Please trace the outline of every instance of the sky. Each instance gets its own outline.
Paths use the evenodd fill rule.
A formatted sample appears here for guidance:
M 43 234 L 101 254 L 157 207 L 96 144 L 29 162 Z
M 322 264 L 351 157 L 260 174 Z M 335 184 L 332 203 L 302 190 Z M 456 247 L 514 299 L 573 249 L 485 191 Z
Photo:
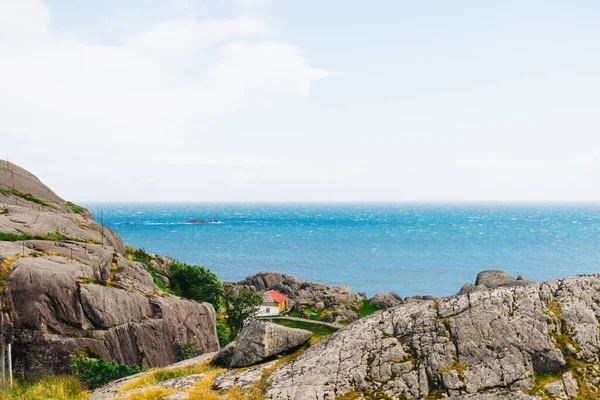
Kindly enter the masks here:
M 78 2 L 63 0 L 0 0 L 0 155 L 29 170 L 64 198 L 74 201 L 410 201 L 463 202 L 470 201 L 600 201 L 600 3 L 595 0 L 449 1 L 233 0 L 109 0 L 98 2 Z

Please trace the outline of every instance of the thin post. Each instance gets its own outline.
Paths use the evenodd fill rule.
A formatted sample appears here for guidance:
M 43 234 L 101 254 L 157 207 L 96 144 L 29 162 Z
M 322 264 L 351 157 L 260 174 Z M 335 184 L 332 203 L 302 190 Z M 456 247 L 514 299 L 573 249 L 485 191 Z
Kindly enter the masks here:
M 104 230 L 103 215 L 103 211 L 101 211 L 101 230 L 102 242 L 102 246 L 104 246 Z
M 8 345 L 8 364 L 9 376 L 9 380 L 10 388 L 14 387 L 13 386 L 13 382 L 12 363 L 12 347 L 10 342 Z
M 6 386 L 5 384 L 6 380 L 5 361 L 5 346 L 6 345 L 2 344 L 1 348 L 1 352 L 0 361 L 1 365 L 2 385 L 2 390 L 4 390 Z
M 71 255 L 71 263 L 73 263 L 73 250 L 71 247 L 70 251 Z
M 25 242 L 23 242 L 22 245 L 22 251 L 23 249 L 22 253 L 24 257 L 25 255 Z

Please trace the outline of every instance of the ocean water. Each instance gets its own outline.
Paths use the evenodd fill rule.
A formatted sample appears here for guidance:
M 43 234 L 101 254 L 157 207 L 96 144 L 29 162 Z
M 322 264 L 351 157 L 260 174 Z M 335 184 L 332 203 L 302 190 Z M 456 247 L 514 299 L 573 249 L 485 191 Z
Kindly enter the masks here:
M 271 270 L 295 275 L 303 279 L 337 285 L 345 284 L 357 292 L 375 293 L 393 291 L 403 296 L 424 295 L 445 296 L 455 294 L 466 282 L 474 282 L 477 273 L 485 269 L 502 269 L 515 276 L 520 274 L 529 279 L 539 281 L 579 274 L 600 273 L 600 207 L 581 205 L 507 206 L 491 205 L 322 204 L 117 204 L 83 204 L 94 212 L 96 220 L 103 218 L 105 224 L 122 236 L 124 242 L 153 253 L 168 255 L 185 262 L 206 266 L 224 280 L 240 280 L 259 271 Z M 189 219 L 220 220 L 217 224 L 185 224 Z

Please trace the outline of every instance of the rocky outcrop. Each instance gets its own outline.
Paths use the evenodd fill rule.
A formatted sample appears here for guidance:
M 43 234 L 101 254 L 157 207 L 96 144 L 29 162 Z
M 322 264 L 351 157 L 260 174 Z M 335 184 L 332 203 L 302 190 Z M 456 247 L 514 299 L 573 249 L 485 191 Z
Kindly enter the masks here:
M 481 399 L 573 398 L 575 393 L 584 398 L 600 398 L 600 275 L 588 275 L 547 282 L 482 290 L 447 298 L 406 303 L 359 320 L 309 348 L 295 360 L 280 366 L 270 377 L 270 386 L 266 399 L 331 399 L 351 393 L 387 396 L 393 399 L 414 399 L 450 397 L 460 399 L 476 398 Z
M 536 283 L 531 281 L 526 280 L 521 276 L 514 278 L 512 277 L 504 271 L 500 270 L 485 270 L 478 274 L 474 285 L 469 283 L 465 284 L 458 293 L 458 295 L 479 291 L 491 289 L 495 289 L 501 287 L 506 287 L 527 286 Z
M 356 293 L 346 286 L 334 286 L 313 282 L 306 281 L 289 274 L 281 274 L 276 272 L 269 271 L 250 276 L 244 280 L 235 283 L 235 285 L 244 286 L 257 293 L 263 293 L 269 290 L 275 290 L 285 295 L 290 299 L 290 312 L 303 314 L 309 318 L 341 323 L 353 321 L 360 317 L 356 312 L 362 305 L 362 300 L 366 299 L 366 295 Z
M 2 339 L 5 343 L 12 342 L 15 367 L 29 374 L 56 372 L 67 372 L 70 354 L 75 350 L 86 347 L 100 357 L 126 364 L 162 366 L 175 362 L 178 358 L 179 344 L 184 341 L 192 342 L 200 354 L 219 350 L 214 310 L 211 304 L 193 302 L 162 293 L 155 285 L 144 264 L 125 258 L 122 241 L 113 231 L 96 223 L 87 210 L 64 201 L 32 175 L 11 164 L 15 176 L 13 189 L 13 172 L 4 170 L 4 164 L 0 163 L 0 232 L 7 238 L 16 241 L 0 241 L 0 282 L 2 310 L 0 324 Z
M 218 391 L 228 390 L 236 386 L 240 388 L 247 388 L 257 383 L 262 377 L 265 372 L 266 371 L 274 367 L 277 361 L 273 361 L 265 363 L 253 367 L 235 370 L 233 369 L 221 373 L 214 378 L 211 388 Z
M 250 366 L 270 359 L 276 356 L 299 347 L 308 342 L 312 335 L 310 331 L 285 327 L 271 322 L 253 319 L 247 322 L 239 333 L 237 340 L 231 343 L 223 349 L 213 360 L 213 364 L 229 368 L 238 368 Z
M 378 293 L 373 297 L 369 299 L 369 303 L 377 307 L 382 310 L 390 308 L 395 307 L 403 303 L 402 298 L 397 294 L 393 292 L 387 293 Z

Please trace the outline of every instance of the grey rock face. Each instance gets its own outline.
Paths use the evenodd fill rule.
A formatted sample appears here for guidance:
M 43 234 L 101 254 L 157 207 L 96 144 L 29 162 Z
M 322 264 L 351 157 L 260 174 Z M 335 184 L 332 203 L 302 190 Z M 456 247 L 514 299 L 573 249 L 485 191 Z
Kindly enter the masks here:
M 238 368 L 250 366 L 269 359 L 275 356 L 296 348 L 306 343 L 313 334 L 309 331 L 284 327 L 271 322 L 253 319 L 248 322 L 242 329 L 236 341 L 232 342 L 221 351 L 215 358 L 213 364 L 231 368 Z
M 215 314 L 212 305 L 184 300 L 170 295 L 161 296 L 142 292 L 136 289 L 136 285 L 128 286 L 104 285 L 88 283 L 88 279 L 102 274 L 91 266 L 80 262 L 53 255 L 20 258 L 12 263 L 13 272 L 10 276 L 5 292 L 14 320 L 15 363 L 18 368 L 34 373 L 47 371 L 66 372 L 69 354 L 77 348 L 88 347 L 102 357 L 128 364 L 146 364 L 150 366 L 165 366 L 177 360 L 179 343 L 188 339 L 202 352 L 215 351 L 219 349 L 215 326 Z M 120 257 L 116 269 L 128 270 L 118 266 L 129 262 Z M 113 282 L 123 282 L 116 271 Z
M 551 392 L 572 393 L 581 389 L 577 385 L 582 379 L 591 392 L 600 397 L 600 367 L 597 363 L 600 352 L 599 320 L 600 316 L 600 275 L 588 275 L 524 286 L 513 286 L 473 292 L 469 294 L 430 301 L 425 300 L 401 305 L 359 320 L 310 347 L 295 360 L 280 366 L 271 376 L 267 399 L 291 399 L 295 400 L 332 399 L 351 392 L 385 394 L 393 398 L 419 399 L 431 395 L 445 395 L 451 398 L 502 399 L 522 399 L 551 396 Z M 522 392 L 533 388 L 535 374 L 555 377 L 556 384 L 527 394 Z M 568 355 L 566 343 L 573 348 Z
M 366 299 L 366 295 L 356 293 L 346 286 L 334 286 L 313 282 L 306 281 L 289 274 L 281 274 L 276 272 L 268 271 L 247 277 L 244 281 L 235 282 L 234 284 L 240 286 L 245 286 L 254 292 L 261 293 L 273 289 L 287 296 L 290 301 L 290 307 L 293 312 L 302 312 L 302 308 L 305 306 L 322 309 L 326 308 L 331 311 L 354 311 L 361 307 L 361 300 Z M 359 317 L 357 313 L 345 313 L 344 318 L 355 320 Z
M 403 303 L 402 298 L 398 294 L 391 292 L 387 293 L 378 293 L 368 301 L 372 304 L 383 310 L 384 309 L 395 307 Z
M 237 386 L 241 388 L 246 388 L 252 386 L 260 380 L 264 371 L 272 367 L 277 361 L 273 361 L 253 367 L 240 370 L 230 370 L 217 375 L 214 379 L 212 385 L 212 390 L 226 390 L 230 389 L 234 386 Z
M 522 286 L 526 286 L 535 283 L 524 279 L 513 278 L 505 272 L 501 270 L 487 270 L 479 273 L 477 276 L 475 284 L 477 286 L 482 285 L 490 289 L 494 289 L 499 287 Z
M 168 295 L 161 295 L 152 278 L 143 265 L 126 259 L 121 239 L 111 230 L 96 223 L 86 209 L 77 214 L 59 197 L 28 172 L 14 166 L 14 185 L 17 192 L 29 193 L 48 204 L 42 205 L 26 199 L 12 191 L 12 173 L 0 163 L 0 232 L 42 234 L 57 233 L 77 240 L 54 241 L 48 240 L 31 240 L 11 242 L 0 242 L 0 263 L 10 270 L 6 285 L 0 293 L 0 333 L 5 343 L 13 343 L 14 367 L 29 374 L 58 373 L 67 372 L 71 351 L 85 346 L 103 358 L 127 364 L 162 366 L 176 362 L 181 341 L 191 341 L 201 353 L 213 352 L 219 349 L 215 325 L 215 314 L 212 305 L 193 302 Z

